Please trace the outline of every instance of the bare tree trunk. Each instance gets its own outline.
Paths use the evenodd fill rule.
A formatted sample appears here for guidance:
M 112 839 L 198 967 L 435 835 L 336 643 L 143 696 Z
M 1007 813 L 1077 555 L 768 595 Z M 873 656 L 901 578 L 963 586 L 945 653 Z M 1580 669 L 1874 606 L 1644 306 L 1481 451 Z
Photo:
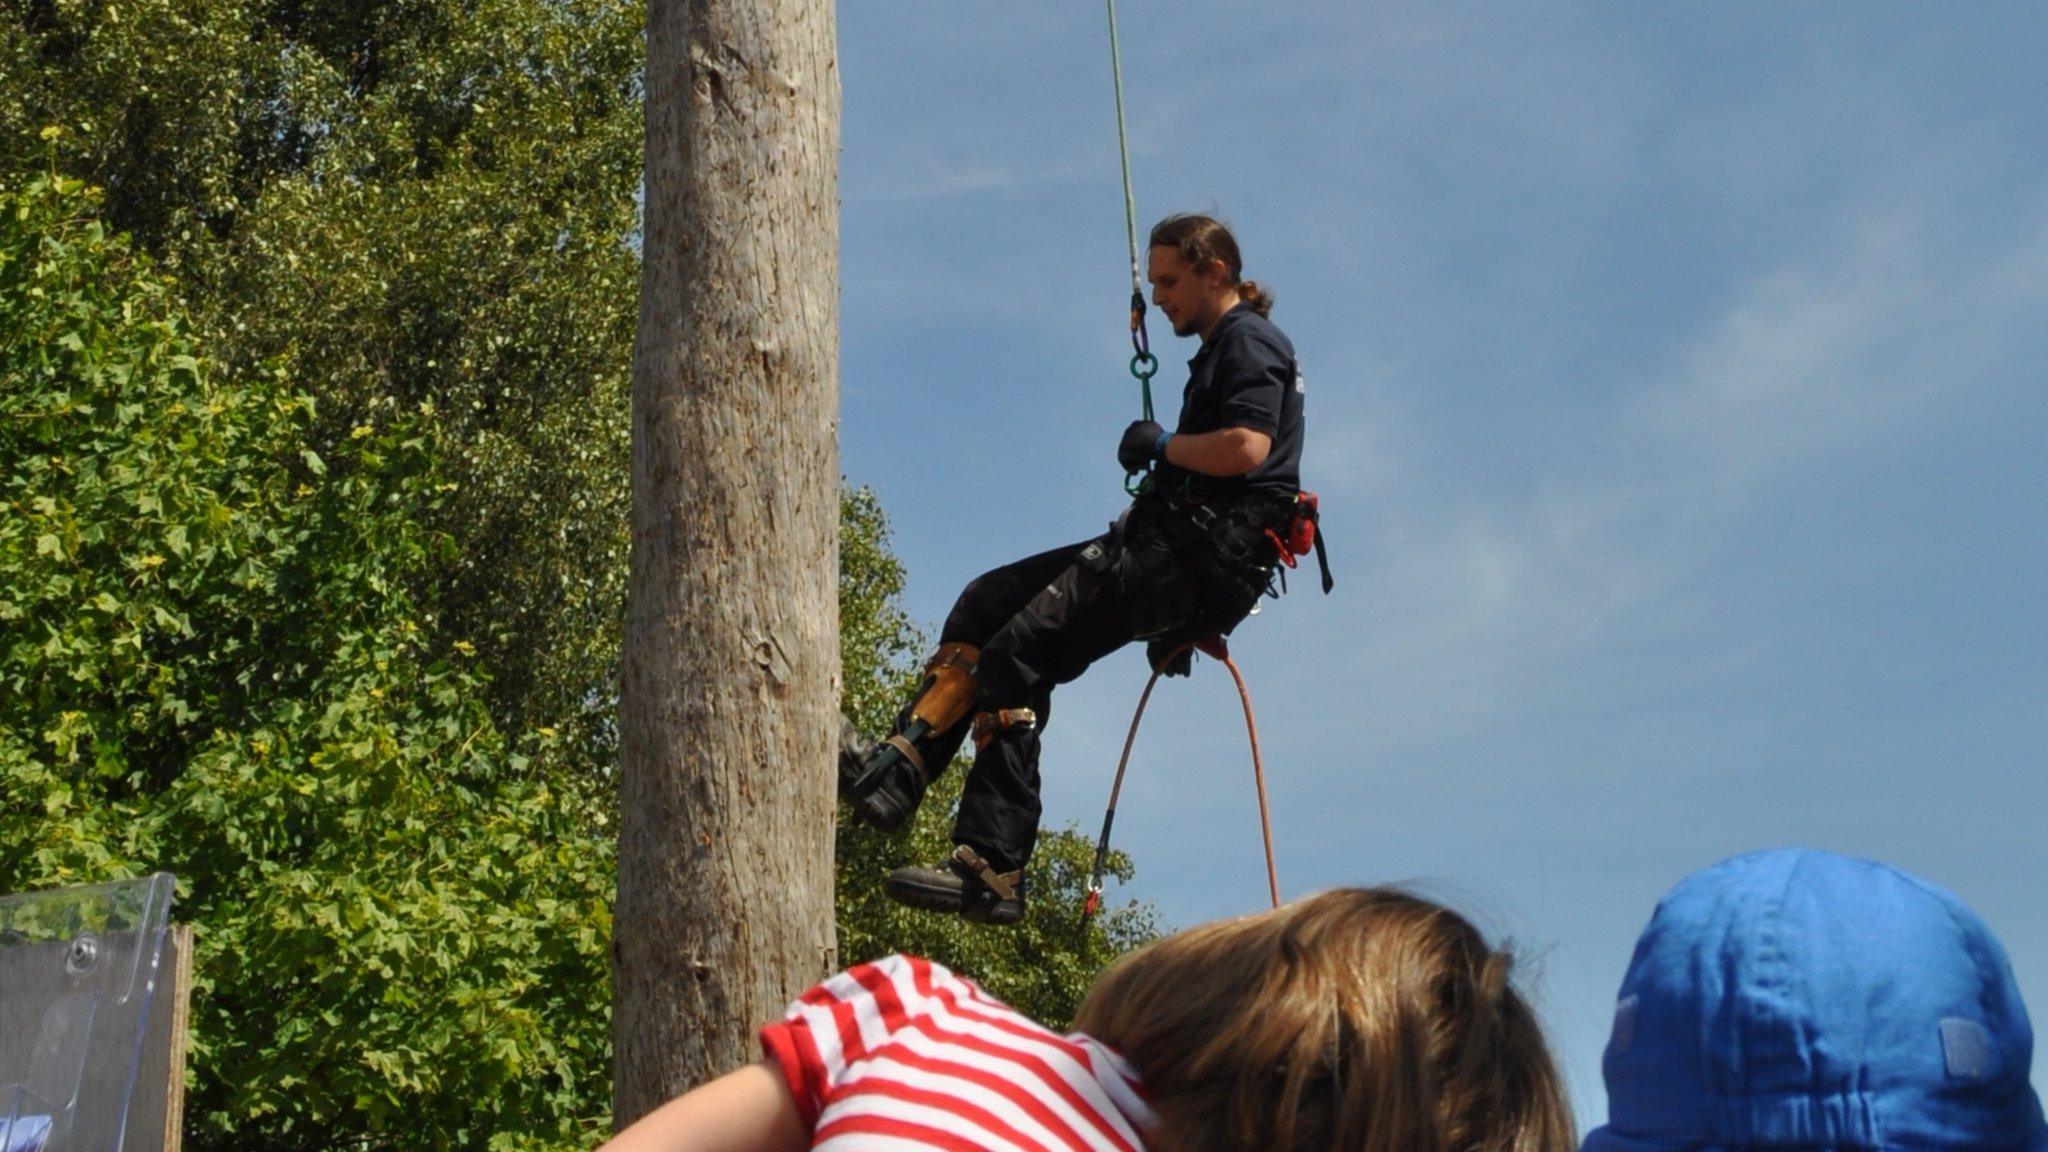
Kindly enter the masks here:
M 633 546 L 621 689 L 622 809 L 619 892 L 614 931 L 615 1123 L 622 1126 L 685 1089 L 756 1058 L 752 1031 L 834 966 L 832 844 L 839 653 L 837 622 L 837 171 L 839 96 L 832 0 L 649 0 L 646 82 L 646 201 L 641 306 L 633 372 Z

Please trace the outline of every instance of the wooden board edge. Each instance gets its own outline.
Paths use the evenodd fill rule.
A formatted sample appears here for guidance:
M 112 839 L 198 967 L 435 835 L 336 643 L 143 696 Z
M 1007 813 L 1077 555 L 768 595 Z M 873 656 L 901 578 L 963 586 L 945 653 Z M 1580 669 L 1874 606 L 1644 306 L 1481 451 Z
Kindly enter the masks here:
M 191 984 L 193 932 L 189 925 L 175 924 L 170 926 L 168 941 L 171 965 L 167 989 L 172 995 L 171 1041 L 169 1057 L 168 1096 L 165 1112 L 165 1130 L 162 1146 L 165 1152 L 180 1152 L 182 1139 L 188 1020 Z

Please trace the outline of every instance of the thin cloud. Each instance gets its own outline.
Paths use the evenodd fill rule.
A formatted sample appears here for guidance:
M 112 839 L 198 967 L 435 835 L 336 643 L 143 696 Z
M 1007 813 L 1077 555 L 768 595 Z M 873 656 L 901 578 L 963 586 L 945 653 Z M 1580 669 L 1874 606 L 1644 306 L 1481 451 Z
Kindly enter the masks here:
M 1703 627 L 1696 586 L 1757 507 L 1783 499 L 1778 489 L 1905 442 L 1956 410 L 2013 387 L 2048 312 L 2048 210 L 2038 211 L 2014 233 L 1959 236 L 1959 205 L 1942 195 L 1901 196 L 1893 192 L 1848 213 L 1829 242 L 1756 275 L 1667 355 L 1670 366 L 1581 442 L 1586 458 L 1520 492 L 1488 491 L 1485 504 L 1433 497 L 1443 460 L 1470 458 L 1467 448 L 1406 440 L 1380 458 L 1381 475 L 1371 482 L 1338 454 L 1339 500 L 1370 501 L 1371 567 L 1350 577 L 1375 609 L 1356 620 L 1351 675 L 1404 694 L 1397 723 L 1406 731 L 1438 732 L 1539 709 L 1599 700 L 1617 643 Z M 1718 663 L 1731 653 L 1707 647 L 1701 658 Z
M 1625 422 L 1624 434 L 1650 436 L 1690 466 L 1674 475 L 1687 488 L 1739 493 L 1782 473 L 1908 435 L 1945 410 L 2001 383 L 2012 358 L 2039 331 L 2048 294 L 2048 216 L 2038 212 L 2018 236 L 1959 236 L 1959 204 L 1886 200 L 1852 213 L 1832 248 L 1814 260 L 1776 268 L 1747 287 Z

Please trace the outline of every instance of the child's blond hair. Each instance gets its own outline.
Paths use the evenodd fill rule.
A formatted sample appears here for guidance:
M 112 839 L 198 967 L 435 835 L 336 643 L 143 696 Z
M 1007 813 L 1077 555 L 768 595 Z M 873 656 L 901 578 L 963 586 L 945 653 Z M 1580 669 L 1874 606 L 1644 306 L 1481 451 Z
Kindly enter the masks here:
M 1161 1152 L 1574 1152 L 1577 1142 L 1565 1094 L 1534 1014 L 1510 982 L 1511 956 L 1490 948 L 1470 922 L 1446 908 L 1395 888 L 1333 890 L 1259 915 L 1207 924 L 1169 937 L 1122 959 L 1099 979 L 1080 1009 L 1074 1027 L 1122 1051 L 1137 1067 L 1159 1121 L 1146 1143 Z

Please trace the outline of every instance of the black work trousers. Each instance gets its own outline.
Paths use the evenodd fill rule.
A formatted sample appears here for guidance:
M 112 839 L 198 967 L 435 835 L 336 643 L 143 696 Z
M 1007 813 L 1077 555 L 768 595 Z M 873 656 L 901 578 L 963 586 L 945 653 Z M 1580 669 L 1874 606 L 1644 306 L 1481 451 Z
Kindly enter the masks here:
M 999 730 L 978 751 L 965 785 L 952 840 L 971 846 L 1001 872 L 1025 867 L 1034 847 L 1041 812 L 1039 758 L 1041 736 L 1050 717 L 1052 689 L 1078 678 L 1091 664 L 1135 639 L 1229 632 L 1253 607 L 1271 566 L 1255 562 L 1227 565 L 1181 540 L 1177 550 L 1160 520 L 1171 513 L 1141 501 L 1103 536 L 1043 552 L 984 573 L 963 590 L 942 628 L 941 640 L 978 646 L 977 699 L 969 718 L 920 742 L 925 763 L 938 769 L 949 763 L 968 733 L 972 714 L 1027 707 L 1037 715 L 1037 725 Z

